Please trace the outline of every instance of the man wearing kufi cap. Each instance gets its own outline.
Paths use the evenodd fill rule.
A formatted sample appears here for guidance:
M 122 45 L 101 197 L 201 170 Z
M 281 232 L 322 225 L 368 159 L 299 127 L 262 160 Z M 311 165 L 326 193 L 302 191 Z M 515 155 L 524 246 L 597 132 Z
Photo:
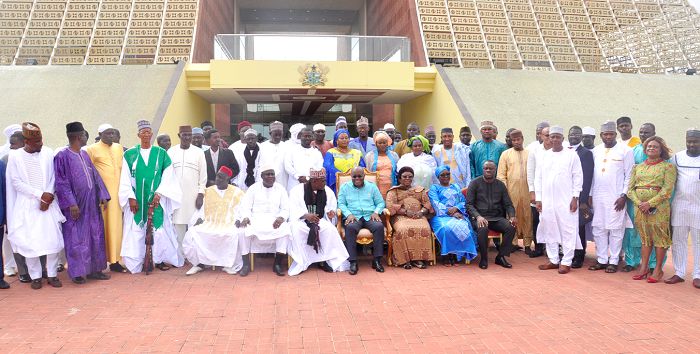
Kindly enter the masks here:
M 298 144 L 294 143 L 289 143 L 284 163 L 285 169 L 288 175 L 287 190 L 291 190 L 295 185 L 306 183 L 309 177 L 308 174 L 311 169 L 320 169 L 323 165 L 324 160 L 319 150 L 310 146 L 313 139 L 313 134 L 312 129 L 302 125 L 302 128 L 297 131 L 295 129 L 292 134 L 297 133 L 297 138 Z
M 258 132 L 251 128 L 246 130 L 242 138 L 243 148 L 238 148 L 234 150 L 234 155 L 240 167 L 240 172 L 236 177 L 234 182 L 241 190 L 245 191 L 252 185 L 260 180 L 259 168 L 264 159 L 261 152 L 260 145 L 258 142 Z
M 22 130 L 21 126 L 18 124 L 12 124 L 5 128 L 3 132 L 5 136 L 7 139 L 7 143 L 1 146 L 0 147 L 0 159 L 1 159 L 9 153 L 10 149 L 10 141 L 9 143 L 10 138 L 13 134 L 17 132 L 21 132 Z
M 335 124 L 335 126 L 336 130 L 345 129 L 347 130 L 348 129 L 346 117 L 342 116 L 340 116 L 336 119 Z
M 66 259 L 69 264 L 68 275 L 76 284 L 83 284 L 87 279 L 106 280 L 110 277 L 102 272 L 107 262 L 105 251 L 105 241 L 104 226 L 101 214 L 111 197 L 99 174 L 93 165 L 87 152 L 81 149 L 83 141 L 86 137 L 85 130 L 80 122 L 68 123 L 66 127 L 69 146 L 56 154 L 54 160 L 56 200 L 66 220 L 62 226 Z
M 326 152 L 334 146 L 331 141 L 325 140 L 326 132 L 326 128 L 324 124 L 318 123 L 313 126 L 314 139 L 311 143 L 311 146 L 319 150 L 324 157 Z
M 570 271 L 578 238 L 578 199 L 582 190 L 583 176 L 580 160 L 574 151 L 563 147 L 564 131 L 561 126 L 551 126 L 549 130 L 549 138 L 552 145 L 552 149 L 544 151 L 536 169 L 535 186 L 536 206 L 540 214 L 540 218 L 537 233 L 537 242 L 545 244 L 548 262 L 539 266 L 539 270 L 558 269 L 559 274 L 565 274 Z M 563 254 L 560 261 L 559 250 L 560 246 Z
M 531 143 L 526 150 L 528 150 L 527 175 L 528 187 L 530 195 L 530 200 L 532 219 L 533 239 L 535 243 L 535 249 L 529 255 L 530 258 L 536 258 L 545 255 L 545 244 L 538 242 L 537 231 L 539 227 L 540 214 L 536 207 L 535 179 L 537 170 L 543 159 L 546 151 L 551 150 L 550 131 L 549 123 L 540 123 L 541 126 L 546 125 L 539 130 L 538 139 L 537 143 L 533 147 Z M 529 252 L 526 248 L 525 253 Z M 541 138 L 541 144 L 539 141 Z
M 616 124 L 617 129 L 620 133 L 620 137 L 619 142 L 620 142 L 629 147 L 632 148 L 642 143 L 640 138 L 632 135 L 632 130 L 633 128 L 631 118 L 624 116 L 617 119 Z
M 251 270 L 251 253 L 264 253 L 275 252 L 273 271 L 280 276 L 284 275 L 283 269 L 287 259 L 287 249 L 289 240 L 290 230 L 288 222 L 289 214 L 289 200 L 287 192 L 280 184 L 275 183 L 275 167 L 271 164 L 266 164 L 259 167 L 261 181 L 250 186 L 241 203 L 237 217 L 236 226 L 244 229 L 244 235 L 241 239 L 240 246 L 243 259 L 243 265 L 239 275 L 246 276 Z
M 376 150 L 376 148 L 372 137 L 369 137 L 370 128 L 369 127 L 369 120 L 363 116 L 357 120 L 356 125 L 357 131 L 359 136 L 350 140 L 349 148 L 359 150 L 362 154 L 363 159 L 367 152 Z
M 394 125 L 390 123 L 386 123 L 383 128 L 383 129 L 392 140 L 392 141 L 396 141 L 395 139 L 395 135 L 396 129 Z
M 237 126 L 238 136 L 239 134 L 239 140 L 233 143 L 230 148 L 234 151 L 234 153 L 238 150 L 242 150 L 245 145 L 246 145 L 244 140 L 246 131 L 253 128 L 251 123 L 246 120 L 242 120 L 244 121 L 239 122 Z
M 276 178 L 276 182 L 283 186 L 286 190 L 288 181 L 288 176 L 284 166 L 285 156 L 290 147 L 286 142 L 282 141 L 284 134 L 284 124 L 278 121 L 275 121 L 269 124 L 269 131 L 270 139 L 260 144 L 261 155 L 264 160 L 260 164 L 271 164 L 275 166 Z
M 595 147 L 595 143 L 596 133 L 595 129 L 589 126 L 587 126 L 582 128 L 582 145 L 589 150 L 593 150 Z
M 97 142 L 88 146 L 86 150 L 95 168 L 99 174 L 111 198 L 107 203 L 106 208 L 102 212 L 102 216 L 104 224 L 105 238 L 105 242 L 107 254 L 107 260 L 110 265 L 110 270 L 116 272 L 126 272 L 126 269 L 120 264 L 123 229 L 123 221 L 122 210 L 119 201 L 119 186 L 123 159 L 124 149 L 119 143 L 115 142 L 115 128 L 106 128 L 100 134 L 101 139 Z M 99 127 L 104 128 L 110 126 L 107 124 L 103 124 Z
M 163 133 L 164 134 L 159 134 L 156 139 L 156 141 L 157 145 L 167 151 L 168 150 L 172 147 L 171 137 L 167 134 Z
M 459 135 L 459 142 L 455 143 L 458 145 L 461 144 L 470 147 L 471 143 L 472 135 L 471 128 L 468 126 L 464 126 L 460 128 Z
M 209 146 L 205 144 L 205 140 L 203 128 L 195 127 L 193 128 L 192 129 L 192 145 L 197 147 L 205 151 L 209 149 Z
M 394 151 L 401 157 L 405 154 L 413 152 L 411 146 L 409 144 L 409 140 L 415 136 L 420 135 L 420 128 L 416 122 L 412 122 L 407 125 L 407 138 L 396 143 L 394 147 Z
M 523 245 L 527 251 L 528 255 L 533 240 L 532 225 L 532 217 L 530 205 L 530 198 L 527 177 L 527 173 L 528 151 L 523 147 L 524 139 L 522 131 L 514 128 L 510 133 L 510 137 L 513 147 L 503 152 L 500 157 L 497 171 L 497 178 L 503 182 L 506 186 L 511 200 L 515 209 L 515 216 L 517 220 L 517 225 L 515 237 L 513 237 L 513 245 L 512 250 L 518 250 L 522 248 L 518 245 L 518 238 L 523 238 Z
M 535 148 L 541 148 L 542 142 L 543 144 L 544 139 L 541 133 L 544 128 L 549 128 L 550 126 L 549 122 L 545 121 L 542 121 L 536 125 L 536 133 L 535 135 L 536 139 L 529 144 L 528 144 L 526 148 L 531 154 Z
M 454 135 L 451 128 L 443 128 L 441 131 L 441 138 L 442 144 L 435 145 L 432 152 L 438 167 L 443 165 L 450 166 L 451 179 L 450 184 L 457 183 L 461 188 L 465 188 L 471 180 L 471 171 L 469 161 L 469 152 L 470 150 L 468 146 L 454 144 Z
M 484 162 L 490 160 L 498 164 L 501 154 L 508 148 L 505 144 L 499 141 L 495 140 L 495 124 L 491 121 L 482 121 L 480 125 L 480 130 L 482 137 L 482 139 L 470 145 L 470 158 L 471 178 L 473 179 L 482 175 Z
M 310 179 L 307 183 L 298 185 L 291 190 L 289 198 L 290 204 L 290 219 L 291 233 L 289 247 L 289 253 L 294 260 L 288 272 L 289 275 L 297 275 L 306 270 L 314 263 L 318 263 L 319 268 L 327 272 L 346 270 L 342 268 L 349 255 L 335 225 L 336 219 L 337 200 L 334 193 L 326 184 L 326 170 L 322 168 L 318 170 L 310 170 Z
M 37 124 L 26 122 L 22 124 L 22 133 L 25 139 L 25 148 L 10 151 L 6 173 L 6 193 L 8 238 L 14 251 L 25 257 L 29 275 L 32 280 L 32 289 L 42 288 L 42 268 L 40 257 L 46 256 L 46 267 L 48 278 L 48 283 L 54 287 L 63 286 L 57 277 L 59 254 L 64 245 L 61 229 L 61 223 L 66 221 L 55 198 L 55 183 L 54 154 L 51 148 L 43 147 L 42 132 Z
M 122 164 L 118 197 L 124 213 L 124 227 L 121 255 L 126 266 L 131 273 L 148 272 L 152 270 L 149 263 L 144 265 L 144 256 L 146 252 L 146 234 L 151 224 L 153 232 L 152 260 L 156 267 L 164 271 L 170 269 L 169 264 L 179 267 L 183 265 L 184 259 L 178 248 L 178 240 L 172 222 L 173 211 L 181 207 L 182 189 L 174 173 L 171 158 L 165 150 L 151 144 L 153 133 L 150 122 L 142 120 L 137 122 L 139 143 L 125 152 Z
M 593 151 L 594 159 L 594 174 L 591 194 L 594 213 L 592 223 L 592 230 L 596 246 L 597 262 L 588 269 L 597 270 L 605 269 L 606 273 L 613 273 L 617 271 L 625 231 L 625 227 L 631 227 L 632 223 L 626 211 L 626 196 L 634 162 L 633 152 L 626 144 L 616 142 L 616 122 L 608 121 L 602 124 L 600 136 L 604 144 L 596 146 Z
M 203 204 L 195 211 L 182 244 L 183 251 L 186 258 L 193 266 L 185 274 L 192 275 L 204 270 L 205 266 L 216 266 L 223 267 L 223 271 L 229 274 L 236 274 L 242 267 L 242 261 L 239 246 L 244 230 L 236 227 L 235 222 L 237 218 L 236 212 L 237 208 L 244 196 L 244 192 L 236 186 L 228 184 L 233 175 L 233 171 L 226 166 L 221 166 L 215 176 L 215 184 L 205 189 Z
M 12 124 L 5 128 L 3 132 L 7 139 L 7 143 L 0 147 L 0 161 L 3 161 L 5 166 L 7 166 L 7 160 L 9 151 L 14 149 L 21 148 L 19 140 L 22 140 L 21 144 L 23 145 L 23 138 L 21 134 L 21 125 L 17 124 Z M 13 252 L 10 243 L 5 237 L 2 243 L 2 250 L 5 261 L 4 264 L 4 274 L 8 276 L 12 276 L 16 274 L 15 268 L 17 268 L 17 265 L 13 256 Z M 29 278 L 26 274 L 25 277 Z
M 181 143 L 171 147 L 167 152 L 170 158 L 172 164 L 174 176 L 182 191 L 180 208 L 173 212 L 173 224 L 177 235 L 178 247 L 181 251 L 183 239 L 187 230 L 187 226 L 196 210 L 201 208 L 204 197 L 204 192 L 207 182 L 207 168 L 205 156 L 203 150 L 192 145 L 192 127 L 188 125 L 179 126 L 178 137 Z
M 675 272 L 674 276 L 666 280 L 666 284 L 674 284 L 685 281 L 688 254 L 688 236 L 692 238 L 693 266 L 693 271 L 692 275 L 694 287 L 700 289 L 700 129 L 692 128 L 686 131 L 686 149 L 677 153 L 671 158 L 671 162 L 677 167 L 677 178 L 672 206 L 671 223 L 673 231 L 673 264 Z

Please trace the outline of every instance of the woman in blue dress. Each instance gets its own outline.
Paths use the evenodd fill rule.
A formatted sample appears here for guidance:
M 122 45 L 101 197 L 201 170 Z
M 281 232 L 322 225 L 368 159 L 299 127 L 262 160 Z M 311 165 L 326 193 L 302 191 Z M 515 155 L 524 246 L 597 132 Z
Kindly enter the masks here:
M 435 169 L 435 175 L 440 183 L 432 185 L 428 194 L 435 213 L 430 223 L 434 233 L 441 246 L 441 253 L 444 266 L 452 266 L 463 258 L 471 260 L 477 256 L 476 243 L 476 236 L 465 210 L 465 198 L 457 184 L 450 184 L 450 166 L 444 165 Z

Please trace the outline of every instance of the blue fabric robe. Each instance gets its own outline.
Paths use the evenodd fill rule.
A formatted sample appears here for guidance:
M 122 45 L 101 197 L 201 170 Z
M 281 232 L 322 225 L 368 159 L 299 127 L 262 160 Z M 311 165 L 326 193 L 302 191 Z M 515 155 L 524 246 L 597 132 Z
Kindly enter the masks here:
M 435 235 L 441 246 L 441 255 L 455 254 L 460 261 L 464 256 L 469 260 L 474 259 L 477 255 L 476 242 L 476 234 L 473 229 L 465 209 L 465 198 L 457 184 L 451 184 L 448 188 L 439 184 L 435 184 L 431 186 L 428 194 L 432 205 L 435 211 L 435 215 L 430 221 L 431 226 Z M 447 210 L 452 207 L 457 207 L 465 218 L 457 219 L 447 214 Z M 465 237 L 461 241 L 460 237 Z

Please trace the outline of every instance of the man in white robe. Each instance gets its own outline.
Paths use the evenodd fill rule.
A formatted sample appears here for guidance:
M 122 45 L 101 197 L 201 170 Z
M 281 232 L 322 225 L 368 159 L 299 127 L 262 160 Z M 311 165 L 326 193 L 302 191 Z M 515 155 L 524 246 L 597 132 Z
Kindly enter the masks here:
M 142 120 L 137 122 L 139 139 L 141 143 L 124 152 L 119 189 L 119 202 L 124 213 L 123 220 L 123 234 L 121 255 L 128 270 L 132 273 L 152 270 L 143 268 L 146 251 L 146 236 L 148 221 L 149 208 L 153 206 L 153 240 L 152 251 L 153 263 L 162 271 L 170 268 L 166 263 L 179 267 L 183 265 L 184 259 L 178 250 L 177 238 L 172 222 L 172 212 L 180 207 L 182 191 L 176 179 L 170 158 L 165 150 L 151 144 L 152 132 L 150 122 Z
M 288 182 L 288 176 L 284 166 L 284 163 L 287 150 L 289 150 L 289 145 L 282 141 L 283 133 L 283 123 L 276 121 L 269 124 L 270 139 L 260 144 L 261 157 L 265 160 L 260 162 L 263 164 L 271 164 L 275 166 L 276 178 L 276 182 L 283 186 L 286 191 Z
M 242 261 L 239 248 L 240 238 L 243 238 L 244 230 L 235 226 L 237 208 L 244 195 L 242 190 L 228 183 L 234 172 L 226 166 L 221 167 L 215 178 L 215 185 L 208 187 L 205 191 L 204 203 L 193 215 L 191 225 L 186 234 L 183 243 L 183 249 L 185 256 L 193 265 L 191 269 L 187 271 L 185 275 L 192 275 L 202 271 L 207 266 L 220 266 L 228 274 L 235 274 L 242 268 Z
M 347 262 L 349 255 L 335 225 L 337 218 L 335 212 L 337 208 L 337 200 L 334 193 L 326 184 L 326 169 L 310 170 L 310 181 L 295 187 L 289 192 L 291 233 L 289 247 L 289 253 L 294 260 L 288 272 L 290 276 L 297 275 L 306 270 L 314 263 L 319 263 L 319 268 L 327 272 L 341 271 L 350 266 Z M 319 208 L 323 203 L 323 209 Z M 313 232 L 309 225 L 313 227 Z
M 171 147 L 167 152 L 171 160 L 174 175 L 182 191 L 180 208 L 173 212 L 173 221 L 178 243 L 178 249 L 181 250 L 184 237 L 187 230 L 187 226 L 196 210 L 201 208 L 203 201 L 207 180 L 207 170 L 205 157 L 202 149 L 192 145 L 192 127 L 188 125 L 179 127 L 178 136 L 180 140 L 180 144 Z
M 597 263 L 588 268 L 593 271 L 604 269 L 606 273 L 615 273 L 617 269 L 626 227 L 634 227 L 626 211 L 626 196 L 634 162 L 633 151 L 626 145 L 616 141 L 616 122 L 608 121 L 602 124 L 600 134 L 603 144 L 596 146 L 593 151 L 594 159 L 594 173 L 591 191 L 592 205 L 594 212 L 592 223 L 592 230 L 596 247 Z
M 25 148 L 14 150 L 9 153 L 6 175 L 6 191 L 8 238 L 14 251 L 25 257 L 32 289 L 40 289 L 42 285 L 42 268 L 40 257 L 46 255 L 46 267 L 49 284 L 54 287 L 63 286 L 57 276 L 59 254 L 64 246 L 61 225 L 65 220 L 54 195 L 55 174 L 53 160 L 54 154 L 51 149 L 43 146 L 41 130 L 36 124 L 25 122 L 22 126 L 22 133 L 25 139 Z
M 285 157 L 285 169 L 288 175 L 288 179 L 287 190 L 289 191 L 297 185 L 308 182 L 308 174 L 311 169 L 320 169 L 323 165 L 323 157 L 318 149 L 312 147 L 310 142 L 314 139 L 312 129 L 304 126 L 298 134 L 299 145 L 294 144 L 290 144 L 289 150 Z
M 255 183 L 260 181 L 260 173 L 259 169 L 263 159 L 263 153 L 257 141 L 258 132 L 251 128 L 250 129 L 246 129 L 242 139 L 243 145 L 234 149 L 234 156 L 240 167 L 240 172 L 234 179 L 236 184 L 241 190 L 245 191 Z
M 539 266 L 539 270 L 558 269 L 559 274 L 567 274 L 570 270 L 577 243 L 578 237 L 578 200 L 583 184 L 583 174 L 580 161 L 576 152 L 563 147 L 563 127 L 553 126 L 549 129 L 550 141 L 553 149 L 545 151 L 538 163 L 535 180 L 536 207 L 540 214 L 540 218 L 537 232 L 538 242 L 545 244 L 548 258 L 548 262 Z M 559 259 L 559 249 L 560 245 L 563 252 L 563 258 Z
M 535 190 L 535 180 L 538 163 L 541 164 L 542 158 L 546 151 L 551 150 L 550 133 L 550 127 L 548 122 L 543 122 L 537 125 L 537 140 L 530 144 L 525 150 L 528 150 L 527 171 L 527 180 L 530 197 L 532 220 L 533 240 L 535 244 L 534 250 L 530 251 L 525 249 L 526 254 L 531 258 L 542 257 L 545 253 L 545 246 L 543 242 L 538 241 L 537 234 L 540 216 L 535 204 L 536 199 Z
M 254 184 L 247 191 L 241 203 L 236 226 L 245 229 L 245 237 L 242 236 L 240 245 L 243 258 L 243 266 L 240 272 L 240 276 L 247 276 L 250 271 L 250 253 L 264 253 L 275 252 L 273 271 L 279 276 L 284 276 L 283 263 L 287 258 L 287 249 L 290 233 L 290 228 L 287 221 L 289 217 L 289 200 L 287 192 L 280 184 L 275 183 L 275 171 L 273 165 L 265 165 L 260 168 L 262 181 Z

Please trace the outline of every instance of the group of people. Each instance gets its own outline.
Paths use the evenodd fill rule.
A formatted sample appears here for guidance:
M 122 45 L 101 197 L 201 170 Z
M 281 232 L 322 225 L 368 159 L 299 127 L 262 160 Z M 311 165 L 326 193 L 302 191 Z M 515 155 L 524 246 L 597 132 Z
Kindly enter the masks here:
M 153 129 L 147 120 L 137 122 L 138 145 L 125 150 L 115 139 L 119 132 L 105 123 L 98 130 L 98 141 L 87 146 L 88 134 L 79 121 L 66 125 L 68 145 L 55 151 L 43 146 L 40 127 L 28 122 L 6 128 L 9 144 L 0 149 L 6 161 L 0 163 L 3 222 L 21 281 L 38 290 L 46 277 L 48 285 L 61 287 L 57 274 L 64 256 L 70 279 L 77 284 L 110 278 L 104 271 L 139 273 L 191 264 L 187 276 L 218 267 L 228 274 L 248 275 L 253 269 L 255 253 L 274 253 L 273 271 L 278 275 L 297 275 L 314 265 L 327 272 L 348 271 L 353 275 L 359 271 L 358 250 L 373 255 L 371 268 L 383 273 L 384 243 L 388 242 L 388 261 L 405 269 L 424 268 L 436 257 L 433 240 L 437 241 L 443 265 L 450 266 L 479 257 L 479 268 L 487 269 L 490 237 L 497 234 L 495 264 L 510 269 L 509 254 L 523 249 L 531 257 L 548 256 L 540 270 L 556 269 L 562 274 L 583 266 L 587 236 L 596 242 L 596 262 L 587 269 L 616 273 L 623 257 L 626 264 L 620 271 L 637 271 L 632 278 L 653 283 L 662 280 L 666 251 L 672 246 L 675 275 L 665 280 L 669 285 L 685 281 L 688 235 L 692 235 L 694 256 L 693 286 L 700 287 L 700 129 L 686 131 L 686 149 L 673 155 L 650 122 L 641 125 L 638 137 L 632 135 L 632 121 L 627 117 L 601 124 L 602 144 L 596 145 L 594 128 L 571 126 L 565 140 L 563 128 L 543 122 L 536 126 L 537 140 L 525 147 L 522 130 L 508 129 L 504 143 L 497 140 L 498 130 L 493 121 L 480 122 L 480 140 L 473 142 L 470 127 L 461 127 L 457 143 L 452 129 L 427 127 L 423 137 L 417 124 L 408 124 L 405 140 L 391 123 L 371 134 L 368 120 L 362 116 L 356 123 L 357 138 L 351 135 L 346 117 L 337 118 L 332 141 L 326 140 L 326 126 L 295 124 L 288 128 L 289 140 L 283 141 L 286 131 L 283 122 L 270 122 L 267 141 L 246 120 L 237 125 L 240 140 L 228 145 L 210 122 L 198 127 L 180 126 L 176 146 L 167 135 L 158 136 L 153 147 Z M 371 246 L 357 246 L 359 240 L 370 240 Z M 0 288 L 10 287 L 2 280 Z

